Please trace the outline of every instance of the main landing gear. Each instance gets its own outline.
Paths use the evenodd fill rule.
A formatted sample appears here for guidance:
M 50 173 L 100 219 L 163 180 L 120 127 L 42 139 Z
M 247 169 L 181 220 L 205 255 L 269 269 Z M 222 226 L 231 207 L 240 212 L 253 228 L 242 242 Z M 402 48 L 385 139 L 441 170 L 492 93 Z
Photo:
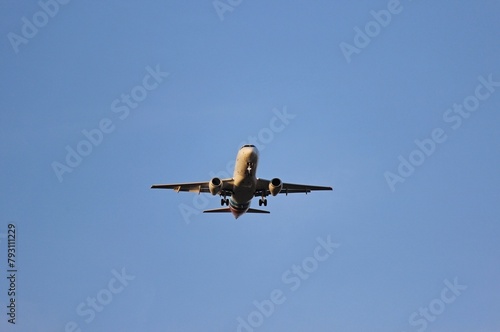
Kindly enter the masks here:
M 229 206 L 229 199 L 227 199 L 224 195 L 224 198 L 221 198 L 221 206 L 225 206 L 223 205 Z
M 264 195 L 260 200 L 259 198 L 259 206 L 263 206 L 261 205 L 267 206 L 267 200 Z

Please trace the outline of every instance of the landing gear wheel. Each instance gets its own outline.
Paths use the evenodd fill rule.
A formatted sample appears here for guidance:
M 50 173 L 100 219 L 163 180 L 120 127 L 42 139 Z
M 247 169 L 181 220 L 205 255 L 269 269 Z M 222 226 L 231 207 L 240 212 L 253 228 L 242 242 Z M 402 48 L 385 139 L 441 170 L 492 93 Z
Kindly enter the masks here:
M 221 199 L 221 206 L 224 206 L 225 202 L 225 201 L 222 197 Z
M 267 206 L 267 199 L 264 199 L 263 202 L 264 206 Z
M 226 206 L 229 206 L 229 199 L 225 199 L 225 202 Z

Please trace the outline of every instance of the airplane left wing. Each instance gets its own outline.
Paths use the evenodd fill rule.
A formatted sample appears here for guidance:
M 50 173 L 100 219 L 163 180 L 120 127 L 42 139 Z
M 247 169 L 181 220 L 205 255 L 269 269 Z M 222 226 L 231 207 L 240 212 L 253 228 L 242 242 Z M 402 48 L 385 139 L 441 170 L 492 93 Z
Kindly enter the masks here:
M 209 191 L 208 182 L 192 182 L 188 183 L 166 184 L 156 184 L 151 186 L 151 189 L 171 189 L 177 192 L 187 192 L 204 193 L 208 193 Z
M 287 195 L 293 193 L 309 193 L 312 191 L 316 191 L 333 190 L 333 188 L 328 186 L 322 186 L 310 185 L 287 183 L 282 183 L 282 188 L 279 194 L 285 194 Z M 255 196 L 266 196 L 270 195 L 269 186 L 270 180 L 262 179 L 257 179 L 257 184 L 256 189 Z
M 209 181 L 205 182 L 190 182 L 186 183 L 166 184 L 156 184 L 151 186 L 151 189 L 171 189 L 177 192 L 184 192 L 205 193 L 210 193 L 209 188 Z M 222 182 L 223 183 L 222 190 L 228 193 L 232 192 L 233 179 L 223 179 Z

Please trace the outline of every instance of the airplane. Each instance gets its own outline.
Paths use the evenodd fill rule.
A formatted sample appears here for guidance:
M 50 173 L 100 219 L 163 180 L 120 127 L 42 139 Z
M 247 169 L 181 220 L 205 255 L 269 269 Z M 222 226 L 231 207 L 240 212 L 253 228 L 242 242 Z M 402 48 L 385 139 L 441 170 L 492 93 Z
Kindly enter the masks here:
M 239 149 L 237 154 L 233 177 L 232 178 L 222 179 L 215 177 L 207 182 L 197 182 L 170 184 L 156 184 L 151 186 L 151 189 L 172 189 L 177 192 L 181 192 L 208 193 L 221 196 L 221 206 L 228 206 L 226 207 L 213 209 L 202 211 L 205 213 L 232 213 L 235 219 L 246 213 L 271 213 L 268 211 L 250 208 L 250 204 L 253 197 L 260 197 L 259 206 L 267 206 L 267 195 L 275 196 L 281 193 L 287 195 L 293 193 L 308 193 L 312 191 L 333 190 L 333 187 L 296 184 L 282 182 L 280 178 L 274 178 L 270 180 L 257 178 L 256 174 L 259 157 L 259 151 L 253 144 L 247 144 Z

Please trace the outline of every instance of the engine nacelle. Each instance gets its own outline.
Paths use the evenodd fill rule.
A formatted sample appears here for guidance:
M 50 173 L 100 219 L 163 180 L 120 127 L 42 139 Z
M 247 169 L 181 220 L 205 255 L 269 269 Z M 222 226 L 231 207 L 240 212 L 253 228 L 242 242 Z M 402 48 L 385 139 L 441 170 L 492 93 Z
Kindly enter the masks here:
M 278 178 L 274 178 L 270 181 L 269 186 L 269 190 L 271 195 L 274 196 L 278 195 L 282 189 L 283 188 L 283 184 L 281 180 Z
M 209 190 L 212 195 L 216 195 L 220 193 L 222 188 L 223 183 L 221 179 L 217 177 L 215 177 L 211 179 L 209 183 Z

